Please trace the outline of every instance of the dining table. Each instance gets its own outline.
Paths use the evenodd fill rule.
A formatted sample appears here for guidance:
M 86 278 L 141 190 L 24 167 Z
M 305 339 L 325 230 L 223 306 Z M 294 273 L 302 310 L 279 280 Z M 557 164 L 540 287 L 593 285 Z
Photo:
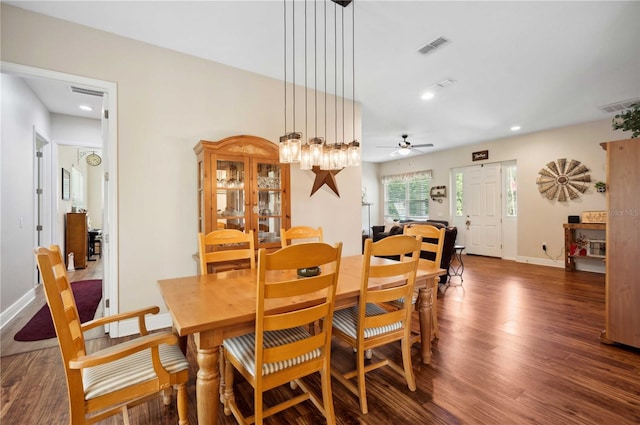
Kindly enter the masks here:
M 196 379 L 196 395 L 198 424 L 207 425 L 217 424 L 219 403 L 222 399 L 221 372 L 219 366 L 222 343 L 224 339 L 255 331 L 257 270 L 241 269 L 208 274 L 158 280 L 159 288 L 173 321 L 174 330 L 181 336 L 193 335 L 197 350 L 196 357 L 198 368 Z M 431 359 L 431 344 L 432 310 L 435 315 L 439 276 L 446 274 L 446 270 L 434 267 L 426 261 L 419 260 L 415 286 L 419 293 L 416 306 L 419 313 L 421 337 L 421 354 L 423 363 L 428 364 Z M 341 257 L 335 300 L 335 310 L 357 305 L 361 284 L 363 255 Z M 399 282 L 390 279 L 369 279 L 368 288 L 390 287 Z M 287 302 L 302 306 L 312 304 L 316 301 L 311 295 Z M 374 257 L 371 264 L 396 261 Z M 268 308 L 275 309 L 287 308 L 287 305 L 272 304 Z

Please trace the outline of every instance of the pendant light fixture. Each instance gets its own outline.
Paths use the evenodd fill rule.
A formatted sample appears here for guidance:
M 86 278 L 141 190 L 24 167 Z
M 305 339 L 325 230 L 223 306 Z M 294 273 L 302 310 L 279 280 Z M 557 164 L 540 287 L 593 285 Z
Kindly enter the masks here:
M 314 8 L 313 16 L 314 52 L 314 134 L 304 142 L 303 134 L 296 130 L 296 85 L 295 58 L 296 54 L 295 9 L 296 0 L 284 0 L 284 107 L 285 134 L 279 138 L 280 163 L 300 163 L 300 169 L 309 170 L 315 165 L 324 170 L 338 170 L 348 166 L 360 166 L 360 145 L 355 136 L 355 26 L 355 16 L 352 4 L 352 109 L 353 140 L 349 144 L 345 140 L 345 100 L 344 96 L 345 78 L 345 24 L 344 11 L 353 1 L 329 0 L 334 3 L 334 90 L 335 99 L 334 114 L 335 139 L 332 144 L 327 141 L 327 0 L 323 0 L 324 38 L 324 118 L 324 137 L 318 134 L 318 117 L 319 113 L 318 102 L 318 51 L 317 27 L 318 23 L 317 0 L 313 0 Z M 305 94 L 304 99 L 305 133 L 308 133 L 307 64 L 307 39 L 308 23 L 307 0 L 304 1 L 304 50 Z M 337 5 L 342 7 L 341 43 L 342 47 L 341 97 L 342 109 L 341 122 L 338 117 L 338 98 L 340 94 L 338 84 L 338 24 Z M 287 84 L 287 60 L 290 55 L 292 62 L 292 130 L 287 127 Z M 287 41 L 288 29 L 292 30 L 292 54 L 287 54 Z M 287 22 L 287 2 L 292 4 L 291 22 Z M 339 139 L 338 125 L 341 124 L 341 139 Z

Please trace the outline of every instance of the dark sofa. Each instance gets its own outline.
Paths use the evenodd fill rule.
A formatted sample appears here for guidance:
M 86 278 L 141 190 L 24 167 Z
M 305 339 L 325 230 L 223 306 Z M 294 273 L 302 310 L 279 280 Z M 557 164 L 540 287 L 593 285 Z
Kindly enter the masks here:
M 388 236 L 399 234 L 403 234 L 404 226 L 409 226 L 419 224 L 428 224 L 440 228 L 445 227 L 445 239 L 443 247 L 443 253 L 440 267 L 448 271 L 453 254 L 455 242 L 457 235 L 457 228 L 448 226 L 448 222 L 440 220 L 414 221 L 407 220 L 398 222 L 398 225 L 392 227 L 389 232 L 384 232 L 384 226 L 372 226 L 372 238 L 374 243 Z M 427 252 L 421 252 L 421 258 L 433 260 L 435 254 Z M 443 284 L 447 282 L 448 276 L 444 275 L 440 277 L 440 283 Z

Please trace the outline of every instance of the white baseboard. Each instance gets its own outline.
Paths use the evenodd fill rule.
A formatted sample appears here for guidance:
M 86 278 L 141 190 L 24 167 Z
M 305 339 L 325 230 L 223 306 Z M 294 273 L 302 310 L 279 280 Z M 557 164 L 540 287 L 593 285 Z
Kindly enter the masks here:
M 604 263 L 600 260 L 587 258 L 583 259 L 578 258 L 576 262 L 576 270 L 600 273 L 604 274 L 606 272 Z M 553 267 L 564 268 L 564 259 L 560 260 L 556 260 L 533 257 L 525 257 L 519 256 L 516 261 L 519 262 Z
M 117 325 L 111 325 L 110 330 L 110 338 L 122 337 L 130 335 L 134 335 L 139 333 L 139 322 L 137 318 L 133 319 L 129 319 L 118 322 Z M 166 328 L 170 328 L 172 325 L 172 320 L 169 313 L 161 313 L 163 314 L 152 315 L 148 315 L 145 317 L 146 321 L 147 330 L 154 330 Z
M 551 267 L 564 268 L 564 260 L 560 261 L 558 260 L 554 260 L 546 258 L 530 257 L 518 256 L 516 260 L 518 262 L 539 265 L 547 266 Z
M 35 288 L 32 288 L 16 302 L 4 311 L 0 313 L 0 330 L 23 310 L 30 303 L 35 299 Z

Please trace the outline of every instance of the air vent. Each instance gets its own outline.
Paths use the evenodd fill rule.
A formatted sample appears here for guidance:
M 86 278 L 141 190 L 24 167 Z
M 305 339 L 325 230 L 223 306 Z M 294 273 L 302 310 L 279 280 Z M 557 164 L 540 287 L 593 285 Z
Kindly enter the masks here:
M 640 104 L 640 98 L 635 98 L 637 99 L 632 99 L 601 106 L 599 108 L 602 112 L 607 113 L 619 112 L 620 111 L 631 108 L 632 105 L 636 104 Z
M 104 93 L 104 92 L 96 90 L 89 89 L 75 86 L 70 86 L 71 92 L 76 93 L 94 96 L 101 97 L 103 97 Z
M 433 51 L 439 48 L 448 43 L 449 43 L 449 40 L 443 37 L 439 37 L 434 40 L 428 44 L 419 49 L 418 48 L 418 52 L 425 54 L 431 53 Z

